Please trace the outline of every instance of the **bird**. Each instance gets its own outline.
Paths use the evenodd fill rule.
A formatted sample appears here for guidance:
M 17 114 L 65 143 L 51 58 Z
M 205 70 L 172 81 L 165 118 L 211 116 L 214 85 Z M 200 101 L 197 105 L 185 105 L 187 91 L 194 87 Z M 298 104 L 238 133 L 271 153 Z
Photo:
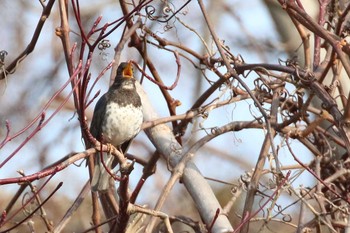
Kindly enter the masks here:
M 105 94 L 100 98 L 96 104 L 91 122 L 90 129 L 91 134 L 100 142 L 105 144 L 110 143 L 124 154 L 130 142 L 140 131 L 143 120 L 142 103 L 140 97 L 137 93 L 135 83 L 136 81 L 133 75 L 133 67 L 131 61 L 127 62 L 122 62 L 118 67 L 116 76 L 113 83 Z M 110 187 L 110 181 L 111 176 L 106 170 L 104 164 L 111 171 L 115 164 L 113 155 L 103 154 L 103 163 L 101 160 L 101 155 L 98 153 L 94 154 L 95 166 L 91 182 L 91 189 L 94 191 L 107 191 Z

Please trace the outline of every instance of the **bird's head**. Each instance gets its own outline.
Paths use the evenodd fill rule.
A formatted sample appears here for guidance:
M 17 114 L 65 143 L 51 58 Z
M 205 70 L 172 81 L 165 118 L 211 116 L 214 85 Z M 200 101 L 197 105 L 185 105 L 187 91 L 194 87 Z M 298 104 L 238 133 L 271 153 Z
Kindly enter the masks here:
M 133 69 L 132 62 L 130 61 L 128 62 L 122 62 L 119 66 L 117 72 L 117 76 L 123 77 L 126 78 L 133 78 Z

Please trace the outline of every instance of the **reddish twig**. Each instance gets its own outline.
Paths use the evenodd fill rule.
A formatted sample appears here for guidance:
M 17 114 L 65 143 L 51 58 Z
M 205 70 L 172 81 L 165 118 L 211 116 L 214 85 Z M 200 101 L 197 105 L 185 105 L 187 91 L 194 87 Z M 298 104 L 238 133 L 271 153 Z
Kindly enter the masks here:
M 131 39 L 130 46 L 135 47 L 144 59 L 144 60 L 156 81 L 160 83 L 163 83 L 156 69 L 154 64 L 145 53 L 145 50 L 143 42 L 139 36 L 135 33 L 131 34 Z M 170 93 L 166 90 L 162 88 L 160 88 L 161 91 L 166 101 L 170 114 L 171 115 L 175 115 L 176 113 L 176 107 L 179 106 L 179 101 L 175 100 L 171 97 Z M 130 13 L 128 9 L 127 4 L 123 1 L 119 0 L 124 15 L 129 15 Z M 127 25 L 129 29 L 133 27 L 133 23 L 131 20 L 127 20 Z M 172 122 L 174 129 L 177 125 L 177 122 Z
M 39 120 L 39 124 L 38 125 L 30 134 L 1 164 L 0 162 L 0 168 L 2 168 L 9 160 L 13 158 L 14 155 L 18 153 L 18 151 L 40 131 L 44 126 L 48 124 L 51 120 L 63 107 L 73 93 L 74 89 L 69 93 L 65 99 L 50 116 L 47 120 L 44 121 L 45 113 L 45 112 L 53 101 L 66 87 L 76 75 L 80 72 L 81 64 L 80 64 L 69 80 L 53 95 L 44 107 L 42 111 L 33 119 L 31 123 L 30 123 L 24 128 L 14 135 L 15 136 L 7 137 L 0 145 L 0 149 L 8 142 L 22 134 L 26 131 L 32 126 Z
M 289 151 L 293 157 L 295 161 L 299 164 L 305 169 L 323 185 L 335 195 L 339 198 L 343 200 L 349 204 L 350 204 L 350 200 L 349 200 L 345 197 L 341 195 L 332 189 L 332 187 L 327 184 L 312 170 L 307 166 L 300 161 L 294 153 L 288 141 L 288 136 L 287 134 L 286 142 L 287 148 L 288 146 Z
M 92 148 L 80 153 L 78 153 L 70 157 L 65 161 L 62 162 L 57 165 L 48 168 L 30 175 L 20 177 L 12 178 L 8 178 L 0 179 L 0 185 L 10 184 L 15 183 L 32 182 L 32 181 L 40 179 L 47 176 L 52 175 L 64 169 L 75 162 L 90 155 L 90 154 L 94 154 L 96 151 L 96 149 Z
M 130 198 L 130 203 L 134 204 L 135 203 L 137 198 L 140 191 L 148 177 L 155 173 L 156 168 L 156 164 L 158 161 L 160 157 L 159 153 L 158 152 L 154 152 L 152 156 L 148 163 L 144 166 L 143 172 L 142 176 L 136 186 Z
M 106 224 L 116 220 L 119 216 L 117 215 L 115 216 L 114 216 L 102 222 L 87 229 L 86 229 L 80 233 L 87 233 L 97 229 L 100 229 L 98 228 Z
M 12 227 L 0 232 L 1 233 L 9 232 L 14 229 L 16 228 L 23 223 L 28 219 L 48 201 L 58 190 L 59 189 L 60 189 L 63 184 L 63 182 L 60 182 L 57 186 L 50 194 L 42 203 L 42 204 L 35 208 L 30 214 L 13 226 Z
M 90 183 L 88 180 L 76 198 L 74 202 L 70 207 L 57 225 L 56 225 L 54 230 L 53 233 L 57 233 L 62 232 L 63 229 L 71 218 L 72 216 L 80 206 L 84 200 L 86 196 L 86 195 L 90 190 Z
M 75 14 L 76 21 L 78 25 L 80 32 L 80 36 L 81 36 L 83 40 L 82 41 L 90 46 L 89 39 L 85 33 L 81 22 L 80 12 L 79 1 L 77 0 L 71 0 L 72 5 L 74 14 Z M 98 26 L 97 25 L 100 21 L 102 18 L 101 16 L 96 19 L 94 25 Z M 82 47 L 84 47 L 83 45 Z
M 55 3 L 55 0 L 50 0 L 43 9 L 41 16 L 39 18 L 39 22 L 38 22 L 34 32 L 31 40 L 24 51 L 9 65 L 6 67 L 4 72 L 0 72 L 0 80 L 5 78 L 8 74 L 13 74 L 15 71 L 17 67 L 34 49 L 39 38 L 41 34 L 41 31 L 46 21 L 49 17 L 52 8 L 54 3 Z
M 46 185 L 51 179 L 54 175 L 55 174 L 51 174 L 51 175 L 38 190 L 35 194 L 24 203 L 17 211 L 8 218 L 7 219 L 3 219 L 2 218 L 3 222 L 0 222 L 0 227 L 7 223 L 8 222 L 12 219 L 21 211 L 36 198 L 36 194 L 40 193 Z M 43 204 L 42 202 L 42 205 L 39 205 L 38 210 Z M 24 181 L 27 183 L 30 181 Z
M 103 144 L 101 142 L 101 148 L 99 153 L 101 164 L 102 162 L 103 167 L 111 177 L 115 180 L 121 181 L 120 180 L 122 179 L 120 178 L 115 174 L 113 172 L 107 165 L 104 160 L 103 156 L 102 147 Z M 112 156 L 111 154 L 110 156 Z
M 96 84 L 109 69 L 113 67 L 114 61 L 113 61 L 109 63 L 99 74 L 91 86 L 91 87 L 86 96 L 86 100 L 88 100 L 94 87 Z M 89 102 L 85 103 L 85 107 L 88 107 L 93 100 L 99 95 L 96 94 L 99 94 L 99 90 L 95 95 Z
M 181 71 L 181 63 L 179 55 L 177 51 L 175 51 L 173 52 L 176 59 L 176 63 L 178 68 L 177 69 L 177 74 L 174 82 L 171 86 L 167 86 L 163 84 L 163 83 L 156 80 L 149 76 L 140 66 L 137 62 L 133 61 L 132 62 L 145 77 L 152 82 L 157 85 L 161 88 L 167 90 L 173 90 L 177 85 L 180 77 Z
M 280 4 L 284 5 L 286 10 L 302 24 L 307 28 L 330 44 L 338 56 L 338 57 L 341 61 L 348 76 L 350 76 L 350 64 L 347 60 L 347 55 L 341 50 L 346 49 L 346 42 L 342 40 L 336 35 L 330 33 L 325 29 L 316 23 L 307 13 L 303 11 L 292 1 L 277 0 L 281 3 Z
M 114 232 L 125 232 L 130 216 L 130 213 L 128 213 L 128 206 L 130 202 L 129 185 L 129 175 L 130 171 L 122 171 L 121 179 L 122 177 L 122 179 L 119 185 L 118 191 L 119 201 L 119 214 L 116 225 L 113 230 L 117 230 Z
M 289 177 L 291 173 L 291 171 L 288 171 L 286 175 L 281 181 L 274 192 L 268 198 L 265 203 L 264 203 L 260 206 L 258 210 L 257 210 L 253 213 L 252 214 L 246 213 L 238 227 L 236 228 L 234 232 L 239 232 L 240 229 L 249 221 L 261 211 L 274 197 L 275 196 L 281 191 L 282 187 L 289 179 Z
M 236 71 L 231 65 L 229 60 L 227 57 L 222 45 L 217 36 L 213 26 L 207 14 L 207 12 L 204 5 L 202 0 L 198 0 L 198 2 L 208 28 L 212 36 L 218 50 L 225 66 L 230 75 L 229 77 L 232 77 L 236 79 L 242 86 L 247 92 L 254 102 L 254 103 L 259 110 L 263 117 L 265 121 L 266 127 L 268 132 L 268 136 L 271 143 L 271 148 L 274 158 L 277 158 L 277 154 L 273 140 L 272 134 L 271 131 L 271 125 L 269 121 L 269 117 L 265 110 L 260 103 L 248 86 L 238 75 Z M 281 170 L 276 172 L 281 173 Z M 278 165 L 275 167 L 278 168 Z
M 51 104 L 60 93 L 67 87 L 71 80 L 75 79 L 75 78 L 78 74 L 80 71 L 81 67 L 81 63 L 79 63 L 79 64 L 72 76 L 70 78 L 59 90 L 54 93 L 54 94 L 44 106 L 42 111 L 25 127 L 13 135 L 9 137 L 10 129 L 10 122 L 6 121 L 7 134 L 5 138 L 1 143 L 0 145 L 0 149 L 2 149 L 5 144 L 21 135 L 22 134 L 30 128 L 40 119 L 42 119 L 42 116 L 46 110 L 50 107 Z M 71 95 L 71 93 L 70 93 L 63 104 L 59 105 L 61 106 L 61 109 Z M 3 165 L 4 164 L 0 164 L 0 169 Z M 39 126 L 42 125 L 43 122 L 40 123 Z
M 122 17 L 122 21 L 120 22 L 115 26 L 108 31 L 110 32 L 108 32 L 99 38 L 99 40 L 103 40 L 104 39 L 108 36 L 123 23 L 126 21 L 128 21 L 133 15 L 137 13 L 145 6 L 152 2 L 154 0 L 147 0 L 149 1 L 142 0 L 144 1 L 140 1 L 140 3 L 132 10 L 127 14 Z M 106 25 L 109 27 L 115 22 Z
M 211 224 L 208 228 L 208 232 L 212 232 L 212 229 L 216 221 L 219 216 L 220 212 L 220 209 L 217 209 L 215 215 Z

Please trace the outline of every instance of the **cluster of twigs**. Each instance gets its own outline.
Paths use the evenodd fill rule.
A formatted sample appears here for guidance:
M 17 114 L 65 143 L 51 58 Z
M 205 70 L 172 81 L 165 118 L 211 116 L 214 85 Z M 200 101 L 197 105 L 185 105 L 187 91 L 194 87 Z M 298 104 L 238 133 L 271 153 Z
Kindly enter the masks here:
M 25 133 L 29 135 L 8 155 L 1 157 L 0 169 L 5 166 L 39 131 L 49 123 L 72 97 L 86 151 L 72 153 L 31 176 L 19 171 L 20 177 L 0 178 L 0 185 L 19 183 L 20 188 L 2 212 L 0 223 L 1 232 L 11 231 L 40 211 L 48 232 L 62 232 L 90 190 L 88 181 L 63 218 L 55 226 L 45 217 L 44 203 L 53 198 L 61 183 L 43 201 L 39 195 L 53 176 L 80 159 L 87 158 L 90 177 L 94 167 L 93 155 L 108 151 L 117 157 L 120 165 L 120 176 L 113 176 L 117 180 L 118 194 L 112 189 L 105 193 L 91 192 L 92 208 L 92 227 L 83 231 L 102 232 L 102 227 L 108 226 L 111 232 L 151 232 L 157 227 L 173 233 L 172 223 L 180 222 L 196 232 L 249 232 L 253 222 L 262 222 L 261 229 L 268 228 L 270 223 L 274 222 L 291 227 L 297 232 L 306 232 L 309 228 L 320 232 L 325 228 L 332 232 L 341 232 L 348 228 L 350 198 L 349 194 L 350 114 L 349 88 L 350 64 L 349 60 L 350 48 L 347 42 L 350 4 L 340 7 L 336 1 L 326 0 L 320 1 L 319 13 L 317 21 L 308 15 L 300 1 L 278 1 L 280 6 L 291 19 L 301 37 L 304 59 L 303 64 L 295 60 L 281 61 L 277 64 L 263 63 L 250 64 L 229 49 L 217 34 L 202 0 L 197 4 L 215 46 L 215 52 L 210 51 L 204 39 L 200 37 L 207 50 L 202 54 L 189 46 L 163 36 L 152 29 L 153 22 L 165 26 L 164 30 L 172 31 L 170 22 L 183 24 L 180 13 L 194 2 L 185 1 L 179 6 L 163 0 L 156 8 L 152 0 L 128 3 L 120 1 L 122 17 L 101 26 L 103 19 L 100 15 L 90 26 L 84 25 L 79 0 L 58 0 L 61 22 L 55 33 L 61 40 L 69 77 L 64 85 L 57 91 L 33 120 L 20 131 L 13 134 L 10 121 L 5 122 L 6 134 L 0 145 L 0 149 L 4 148 L 9 142 Z M 130 154 L 123 155 L 114 148 L 102 144 L 92 137 L 89 131 L 87 109 L 100 95 L 94 86 L 110 68 L 112 81 L 126 42 L 130 47 L 135 48 L 143 62 L 143 66 L 134 63 L 142 75 L 158 87 L 167 105 L 169 116 L 162 118 L 157 117 L 143 92 L 142 87 L 138 87 L 144 106 L 145 121 L 142 127 L 157 149 L 147 161 Z M 232 193 L 231 200 L 221 207 L 213 192 L 199 171 L 193 159 L 200 149 L 210 141 L 228 132 L 236 132 L 250 129 L 258 129 L 265 133 L 262 145 L 255 145 L 259 150 L 254 169 L 241 176 Z M 214 111 L 225 106 L 230 106 L 242 101 L 248 101 L 258 113 L 252 114 L 252 119 L 245 121 L 234 121 L 205 130 L 207 134 L 191 144 L 186 144 L 186 134 L 195 119 L 206 118 Z M 183 71 L 183 61 L 192 64 L 195 70 L 201 73 L 210 85 L 194 102 L 185 114 L 177 114 L 177 107 L 182 103 L 173 97 L 170 91 L 179 87 Z M 200 221 L 182 216 L 170 216 L 161 210 L 175 184 L 180 179 L 192 198 L 201 217 Z M 162 157 L 165 161 L 171 176 L 165 186 L 154 208 L 138 205 L 137 200 L 146 180 L 156 172 L 155 168 Z M 49 16 L 55 0 L 41 2 L 43 9 L 42 14 L 32 39 L 26 50 L 8 65 L 1 59 L 0 79 L 6 79 L 15 74 L 16 69 L 34 49 L 45 21 Z M 174 57 L 172 61 L 177 70 L 171 85 L 166 85 L 157 68 L 157 61 L 147 54 L 149 48 L 158 48 Z M 114 59 L 95 77 L 91 78 L 91 66 L 94 52 L 108 48 L 116 43 Z M 316 180 L 314 187 L 292 187 L 299 171 L 306 172 Z M 129 179 L 135 162 L 143 166 L 143 173 L 133 191 L 129 194 Z M 35 199 L 38 205 L 25 218 L 15 224 L 11 224 L 12 219 Z M 298 152 L 293 145 L 297 141 L 314 157 L 309 164 L 303 163 Z M 46 113 L 52 102 L 70 85 L 70 90 L 58 107 L 48 117 Z M 23 202 L 19 209 L 11 210 L 29 185 L 33 195 Z M 282 148 L 286 149 L 296 163 L 292 166 L 287 166 L 280 160 Z M 70 35 L 73 18 L 77 25 L 80 41 L 72 44 Z M 296 200 L 289 206 L 281 208 L 280 198 L 285 194 Z M 124 26 L 122 35 L 118 43 L 109 40 L 110 35 Z M 239 222 L 229 221 L 227 216 L 234 211 L 239 217 Z M 49 177 L 39 188 L 33 186 L 33 181 Z M 243 210 L 235 205 L 241 194 L 244 200 Z M 287 213 L 291 205 L 299 206 L 297 213 Z M 228 98 L 215 98 L 217 92 L 228 94 Z M 308 33 L 315 36 L 313 51 Z M 206 78 L 209 70 L 214 78 Z M 164 124 L 172 122 L 172 130 Z M 327 51 L 325 56 L 321 56 L 321 50 Z M 265 180 L 266 176 L 270 178 L 269 185 Z M 156 225 L 159 218 L 163 224 Z

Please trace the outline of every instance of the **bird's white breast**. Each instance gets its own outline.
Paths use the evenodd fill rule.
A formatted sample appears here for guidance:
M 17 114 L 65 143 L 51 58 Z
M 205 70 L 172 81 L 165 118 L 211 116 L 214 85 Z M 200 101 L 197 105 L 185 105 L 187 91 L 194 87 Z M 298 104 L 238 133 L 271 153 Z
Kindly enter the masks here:
M 115 103 L 109 103 L 106 107 L 106 113 L 102 129 L 103 134 L 103 138 L 106 143 L 110 143 L 114 145 L 114 146 L 118 146 L 137 135 L 140 130 L 143 119 L 142 108 L 140 107 L 136 107 L 132 105 L 128 105 L 121 107 Z M 105 126 L 108 125 L 108 127 Z

